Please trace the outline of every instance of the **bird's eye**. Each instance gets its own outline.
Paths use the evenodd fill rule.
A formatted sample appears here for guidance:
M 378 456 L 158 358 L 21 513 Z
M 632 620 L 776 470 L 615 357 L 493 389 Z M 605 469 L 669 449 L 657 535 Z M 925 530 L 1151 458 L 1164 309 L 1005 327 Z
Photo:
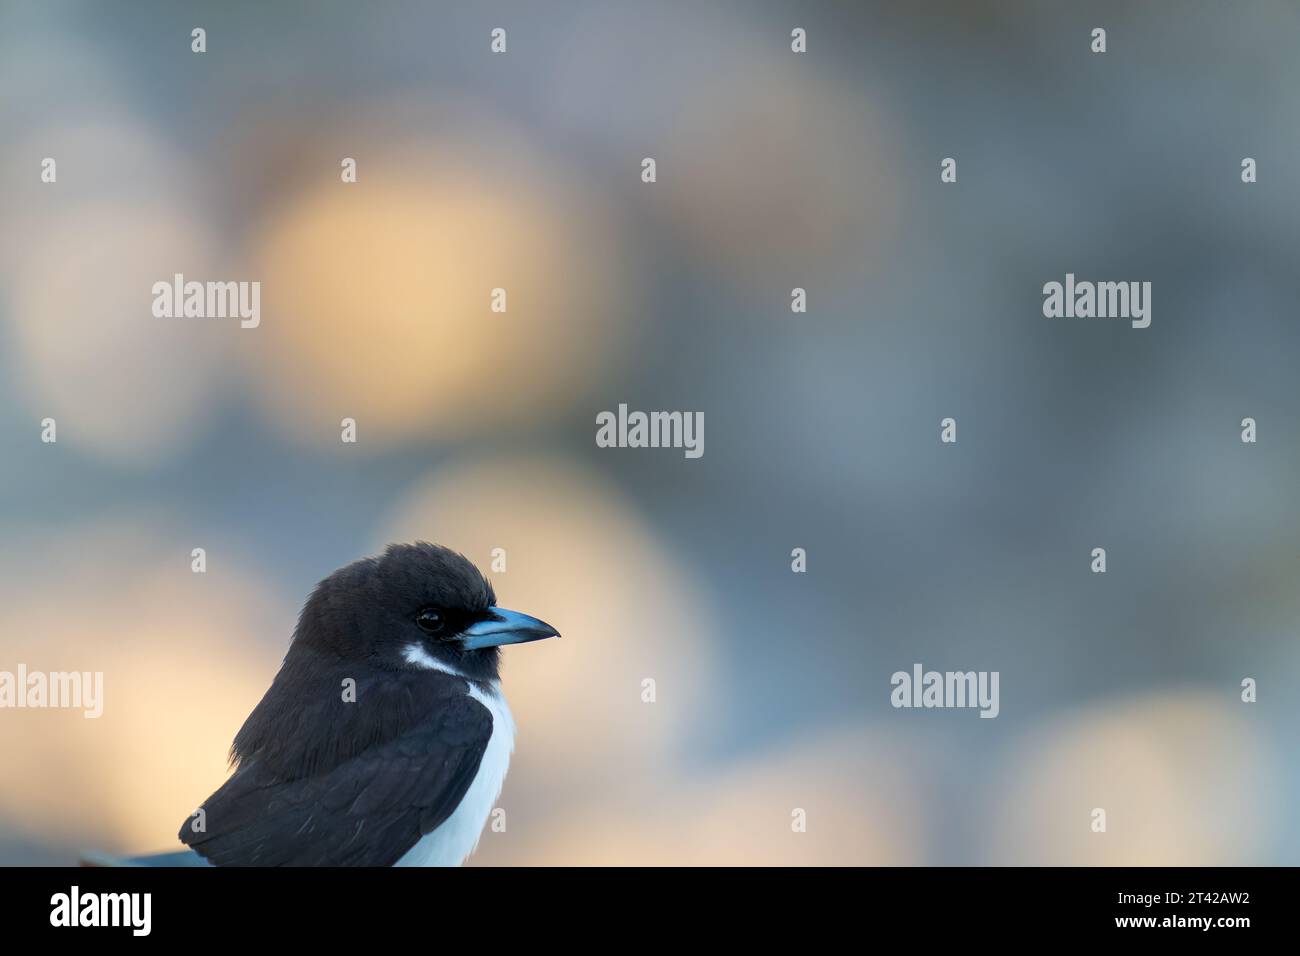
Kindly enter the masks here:
M 427 608 L 419 612 L 416 618 L 416 622 L 419 627 L 427 633 L 434 634 L 442 630 L 444 623 L 441 613 L 435 609 Z

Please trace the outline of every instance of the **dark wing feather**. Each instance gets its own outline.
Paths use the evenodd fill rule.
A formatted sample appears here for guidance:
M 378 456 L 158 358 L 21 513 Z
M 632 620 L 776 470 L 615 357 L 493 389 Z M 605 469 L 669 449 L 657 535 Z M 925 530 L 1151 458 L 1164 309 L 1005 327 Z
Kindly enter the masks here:
M 490 711 L 464 693 L 465 682 L 448 677 L 431 696 L 427 714 L 417 709 L 396 722 L 385 720 L 375 742 L 358 752 L 340 754 L 337 759 L 310 759 L 310 772 L 299 773 L 299 764 L 277 750 L 244 754 L 233 776 L 204 804 L 206 831 L 194 833 L 192 817 L 182 826 L 179 839 L 214 864 L 257 866 L 389 866 L 450 816 L 471 784 L 493 730 Z M 362 707 L 367 695 L 363 692 L 352 708 Z

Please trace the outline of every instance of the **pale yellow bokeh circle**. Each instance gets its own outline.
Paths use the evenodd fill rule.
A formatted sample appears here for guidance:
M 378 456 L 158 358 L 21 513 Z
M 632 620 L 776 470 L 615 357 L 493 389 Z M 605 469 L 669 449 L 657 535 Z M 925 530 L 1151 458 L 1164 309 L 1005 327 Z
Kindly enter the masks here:
M 276 422 L 297 439 L 337 443 L 339 420 L 354 417 L 362 441 L 480 437 L 492 429 L 529 425 L 564 410 L 583 389 L 612 371 L 624 326 L 618 297 L 626 294 L 616 240 L 597 209 L 567 185 L 557 185 L 536 162 L 517 163 L 507 141 L 415 144 L 362 163 L 356 185 L 314 180 L 270 214 L 256 239 L 251 270 L 263 283 L 263 323 L 255 349 L 250 349 L 258 390 Z M 505 312 L 493 311 L 495 289 L 504 289 Z
M 1096 704 L 1050 724 L 1023 743 L 1010 765 L 990 818 L 990 862 L 1043 865 L 1174 866 L 1241 865 L 1258 859 L 1269 833 L 1275 832 L 1276 762 L 1248 704 L 1238 703 L 1232 684 L 1215 690 L 1187 689 Z M 1093 809 L 1105 810 L 1105 833 L 1092 831 Z
M 89 528 L 74 537 L 59 535 L 32 550 L 46 571 L 0 607 L 0 632 L 6 636 L 2 669 L 14 673 L 21 663 L 31 672 L 102 672 L 102 716 L 91 720 L 75 709 L 7 709 L 0 720 L 0 749 L 5 759 L 6 786 L 0 789 L 0 815 L 21 822 L 29 839 L 123 852 L 178 848 L 176 835 L 188 815 L 225 779 L 227 754 L 235 732 L 270 683 L 288 639 L 292 607 L 280 607 L 256 582 L 256 574 L 230 553 L 213 554 L 207 575 L 192 573 L 188 551 L 164 545 L 162 539 L 120 523 Z M 278 624 L 283 640 L 267 635 Z

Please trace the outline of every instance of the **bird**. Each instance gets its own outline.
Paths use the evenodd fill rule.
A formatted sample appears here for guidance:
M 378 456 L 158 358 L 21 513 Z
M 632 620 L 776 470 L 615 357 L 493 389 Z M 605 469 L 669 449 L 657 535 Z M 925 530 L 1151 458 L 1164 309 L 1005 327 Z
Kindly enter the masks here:
M 499 683 L 500 647 L 560 636 L 554 627 L 534 617 L 497 606 L 492 584 L 467 557 L 444 546 L 421 542 L 389 545 L 382 554 L 346 565 L 321 581 L 306 600 L 278 674 L 232 741 L 230 777 L 180 826 L 179 840 L 202 860 L 177 860 L 173 853 L 157 865 L 278 866 L 457 866 L 472 854 L 502 787 L 514 743 L 515 724 Z

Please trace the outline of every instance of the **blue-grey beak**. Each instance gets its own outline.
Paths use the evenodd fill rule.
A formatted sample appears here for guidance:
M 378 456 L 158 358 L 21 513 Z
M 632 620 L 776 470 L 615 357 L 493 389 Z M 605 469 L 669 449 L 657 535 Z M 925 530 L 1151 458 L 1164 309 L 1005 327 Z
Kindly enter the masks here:
M 470 650 L 503 645 L 523 643 L 559 636 L 558 632 L 548 624 L 538 619 L 522 613 L 492 606 L 489 610 L 491 616 L 470 626 L 462 632 L 461 642 L 463 647 Z

